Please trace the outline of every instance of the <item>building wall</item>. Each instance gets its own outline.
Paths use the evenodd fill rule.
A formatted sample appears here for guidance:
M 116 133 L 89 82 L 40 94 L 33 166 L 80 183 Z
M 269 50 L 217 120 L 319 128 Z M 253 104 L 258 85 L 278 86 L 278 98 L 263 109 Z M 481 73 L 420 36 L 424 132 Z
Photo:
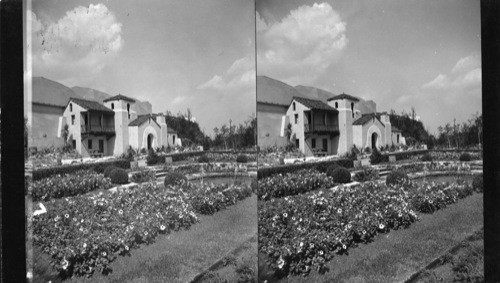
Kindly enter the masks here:
M 126 152 L 129 146 L 129 129 L 128 125 L 132 120 L 136 118 L 135 113 L 131 111 L 127 111 L 127 104 L 130 104 L 130 110 L 132 107 L 133 103 L 128 101 L 120 100 L 114 100 L 103 103 L 107 108 L 111 109 L 115 112 L 114 119 L 115 130 L 116 136 L 114 140 L 113 155 L 118 156 Z M 113 103 L 114 107 L 111 107 Z
M 313 151 L 315 150 L 313 149 L 318 149 L 322 150 L 323 146 L 323 139 L 327 139 L 327 155 L 333 155 L 337 154 L 339 136 L 332 137 L 329 135 L 315 135 L 308 137 L 305 141 L 305 149 L 303 152 L 306 156 L 310 156 L 314 155 Z M 316 144 L 314 148 L 312 146 L 312 141 L 314 138 Z
M 58 147 L 63 146 L 64 142 L 62 138 L 58 137 L 60 133 L 58 131 L 59 118 L 61 117 L 64 111 L 64 107 L 51 106 L 33 103 L 32 108 L 32 124 L 30 125 L 31 131 L 28 142 L 29 142 L 29 147 L 33 147 L 42 148 L 51 146 Z
M 282 118 L 285 114 L 286 116 L 287 106 L 273 105 L 257 102 L 257 121 L 258 125 L 257 129 L 258 135 L 258 146 L 261 148 L 266 148 L 272 146 L 277 146 L 279 147 L 284 146 L 288 143 L 285 135 L 282 136 L 280 135 L 282 127 Z
M 166 122 L 165 117 L 161 115 L 157 115 L 156 118 L 157 123 L 159 124 L 161 128 L 159 134 L 158 143 L 158 147 L 163 147 L 161 146 L 167 147 L 168 145 L 168 130 Z
M 177 143 L 180 142 L 180 138 L 179 140 L 176 133 L 169 133 L 167 134 L 168 140 L 168 144 L 167 146 L 173 147 L 179 144 Z
M 286 113 L 290 122 L 292 131 L 292 142 L 295 143 L 294 138 L 299 140 L 299 147 L 300 151 L 307 155 L 307 147 L 305 141 L 304 126 L 306 117 L 303 112 L 311 109 L 298 102 L 293 99 Z M 295 111 L 293 107 L 294 102 L 295 104 Z M 295 119 L 295 115 L 297 115 L 298 119 Z M 313 153 L 309 153 L 309 155 L 311 154 Z
M 353 128 L 353 145 L 355 145 L 357 149 L 361 151 L 362 150 L 364 146 L 363 139 L 363 126 L 361 125 L 354 125 Z
M 356 114 L 357 110 L 356 106 L 356 102 L 345 99 L 339 100 L 332 100 L 327 103 L 332 107 L 335 108 L 339 111 L 338 118 L 340 136 L 339 139 L 337 154 L 342 155 L 350 151 L 352 147 L 353 143 L 353 129 L 352 125 L 353 121 L 353 112 L 351 108 L 351 102 L 355 103 L 354 104 L 354 113 Z M 337 103 L 337 107 L 335 107 L 335 103 Z
M 129 126 L 129 146 L 130 146 L 135 150 L 139 149 L 139 138 L 138 127 L 136 126 Z
M 138 128 L 138 143 L 139 149 L 146 148 L 146 150 L 148 145 L 147 142 L 147 137 L 149 134 L 153 134 L 154 138 L 153 143 L 153 148 L 155 148 L 159 147 L 161 130 L 159 126 L 151 119 L 137 127 L 135 128 Z
M 362 145 L 360 145 L 363 150 L 366 146 L 371 148 L 371 142 L 372 134 L 375 133 L 378 135 L 376 145 L 379 150 L 380 146 L 384 145 L 385 137 L 385 129 L 383 124 L 378 121 L 378 119 L 376 119 L 368 122 L 364 124 L 362 128 L 363 136 Z
M 95 151 L 99 149 L 99 141 L 103 141 L 103 154 L 106 155 L 110 152 L 108 148 L 109 146 L 109 141 L 108 139 L 107 141 L 105 136 L 95 136 L 91 135 L 83 140 L 82 142 L 81 140 L 81 150 L 80 154 L 84 157 L 89 157 L 91 151 Z M 92 142 L 92 146 L 93 147 L 89 148 L 89 140 L 93 141 Z
M 87 155 L 85 156 L 82 150 L 81 126 L 82 124 L 83 126 L 82 113 L 86 113 L 86 110 L 77 104 L 71 102 L 72 106 L 72 112 L 69 105 L 65 108 L 63 115 L 68 126 L 69 135 L 76 141 L 76 151 L 80 153 L 84 157 L 88 156 L 88 152 L 86 153 Z M 73 123 L 72 119 L 72 114 L 75 118 Z

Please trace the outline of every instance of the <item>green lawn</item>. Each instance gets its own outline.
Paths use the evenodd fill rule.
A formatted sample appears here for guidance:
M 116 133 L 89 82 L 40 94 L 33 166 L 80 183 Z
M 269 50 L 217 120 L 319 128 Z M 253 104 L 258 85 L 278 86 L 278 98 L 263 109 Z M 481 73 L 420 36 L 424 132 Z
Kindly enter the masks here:
M 429 263 L 479 229 L 483 226 L 483 194 L 475 194 L 432 214 L 419 214 L 420 221 L 413 224 L 407 229 L 398 230 L 376 236 L 373 242 L 368 244 L 362 244 L 356 248 L 350 249 L 348 255 L 336 256 L 326 264 L 329 271 L 322 275 L 313 270 L 307 277 L 299 276 L 291 276 L 287 278 L 278 279 L 272 276 L 272 272 L 262 265 L 264 256 L 259 253 L 259 274 L 261 280 L 268 280 L 268 282 L 396 282 L 405 281 L 414 273 L 425 267 Z

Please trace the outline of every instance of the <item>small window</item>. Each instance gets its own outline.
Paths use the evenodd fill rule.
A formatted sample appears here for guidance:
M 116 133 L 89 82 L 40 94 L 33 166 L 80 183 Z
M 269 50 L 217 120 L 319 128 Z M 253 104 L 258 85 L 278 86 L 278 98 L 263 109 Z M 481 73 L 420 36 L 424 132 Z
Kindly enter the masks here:
M 69 106 L 70 106 L 70 112 L 72 112 L 73 111 L 72 104 L 71 102 Z
M 295 124 L 298 124 L 298 114 L 296 114 L 294 115 L 295 119 Z
M 74 125 L 75 123 L 75 115 L 71 115 L 71 125 Z
M 75 149 L 76 149 L 76 140 L 72 140 L 72 148 Z
M 316 148 L 316 140 L 314 137 L 311 141 L 312 143 L 312 147 L 313 149 Z
M 129 112 L 128 117 L 129 120 L 131 116 Z
M 129 114 L 129 119 L 130 117 L 130 105 L 131 104 L 127 103 L 127 111 Z
M 327 123 L 327 114 L 324 114 L 324 120 L 323 118 L 324 122 L 323 120 L 325 126 Z
M 92 149 L 92 140 L 89 139 L 88 142 L 88 149 Z
M 299 145 L 299 139 L 295 139 L 295 144 L 296 148 L 299 148 L 300 143 Z
M 335 108 L 338 108 L 338 102 L 335 102 Z
M 352 116 L 354 119 L 354 102 L 351 102 L 351 106 Z
M 111 109 L 114 109 L 114 103 L 111 103 Z
M 177 136 L 173 135 L 173 143 L 175 146 L 175 141 L 176 137 Z
M 399 144 L 399 134 L 397 134 L 397 144 Z
M 296 109 L 296 105 L 294 101 L 293 103 L 293 109 L 295 112 Z

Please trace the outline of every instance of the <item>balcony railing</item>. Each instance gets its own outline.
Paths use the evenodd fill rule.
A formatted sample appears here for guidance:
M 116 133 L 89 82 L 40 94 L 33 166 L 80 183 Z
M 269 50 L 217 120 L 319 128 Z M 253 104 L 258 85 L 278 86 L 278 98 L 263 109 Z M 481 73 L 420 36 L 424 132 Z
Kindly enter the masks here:
M 81 125 L 81 132 L 82 134 L 89 133 L 106 133 L 110 134 L 115 133 L 115 131 L 114 126 L 110 126 L 94 125 Z
M 337 132 L 339 131 L 338 126 L 338 124 L 329 125 L 317 124 L 304 124 L 304 129 L 305 133 L 320 132 Z

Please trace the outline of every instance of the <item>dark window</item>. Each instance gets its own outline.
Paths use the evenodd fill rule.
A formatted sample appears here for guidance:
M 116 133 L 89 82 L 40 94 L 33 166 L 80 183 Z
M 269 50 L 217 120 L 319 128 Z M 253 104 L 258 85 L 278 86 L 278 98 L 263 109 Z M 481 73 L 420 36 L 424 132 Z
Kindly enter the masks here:
M 296 148 L 299 148 L 300 143 L 299 145 L 299 139 L 295 139 L 295 142 Z
M 111 103 L 111 109 L 114 109 L 114 103 Z
M 174 134 L 173 136 L 173 143 L 175 146 L 175 140 L 176 136 Z
M 351 102 L 351 106 L 352 116 L 354 119 L 354 102 Z
M 327 140 L 325 137 L 322 141 L 322 145 L 323 151 L 327 152 L 328 151 Z
M 327 114 L 324 114 L 324 122 L 323 120 L 325 126 L 327 123 Z
M 338 102 L 335 102 L 335 108 L 338 108 Z
M 89 139 L 88 142 L 88 149 L 92 149 L 92 140 Z
M 397 134 L 397 142 L 399 145 L 399 134 Z
M 70 112 L 74 111 L 73 110 L 72 107 L 72 103 L 70 103 L 69 107 L 70 105 Z
M 313 149 L 316 148 L 316 141 L 314 137 L 311 141 L 312 143 L 312 147 Z
M 296 105 L 294 101 L 293 103 L 293 109 L 295 112 L 296 109 Z
M 103 153 L 104 151 L 104 140 L 99 140 L 98 143 L 99 141 L 98 147 L 99 145 L 99 152 Z
M 74 125 L 75 123 L 75 115 L 71 115 L 71 124 Z
M 73 149 L 76 149 L 76 140 L 72 140 L 72 145 Z
M 294 115 L 295 119 L 295 124 L 298 124 L 298 114 L 296 114 Z
M 129 112 L 128 117 L 129 120 L 131 116 Z

